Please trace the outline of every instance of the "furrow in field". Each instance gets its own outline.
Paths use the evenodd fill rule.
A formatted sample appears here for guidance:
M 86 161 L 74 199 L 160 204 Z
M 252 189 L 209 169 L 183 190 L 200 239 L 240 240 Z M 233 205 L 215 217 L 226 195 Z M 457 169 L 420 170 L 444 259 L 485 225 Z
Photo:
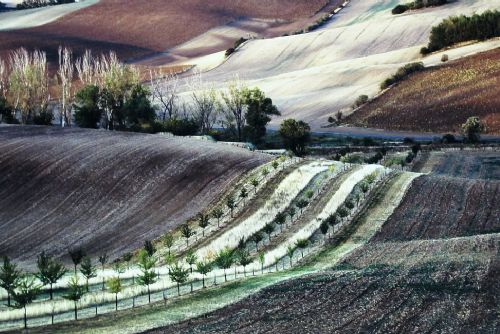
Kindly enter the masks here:
M 290 203 L 310 181 L 313 177 L 319 173 L 327 170 L 330 165 L 335 164 L 332 162 L 313 162 L 309 164 L 298 168 L 284 179 L 278 186 L 267 202 L 256 212 L 239 224 L 235 226 L 213 241 L 209 244 L 197 250 L 197 255 L 201 258 L 210 257 L 226 247 L 234 248 L 238 245 L 238 241 L 242 238 L 246 239 L 256 232 L 262 229 L 268 223 L 272 222 L 276 215 L 288 207 Z

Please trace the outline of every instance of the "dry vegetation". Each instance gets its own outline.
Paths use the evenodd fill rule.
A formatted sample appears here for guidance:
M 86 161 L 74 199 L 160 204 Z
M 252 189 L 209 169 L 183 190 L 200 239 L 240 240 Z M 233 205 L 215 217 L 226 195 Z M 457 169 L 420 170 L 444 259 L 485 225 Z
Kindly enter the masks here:
M 500 116 L 498 109 L 500 102 L 500 48 L 490 51 L 467 57 L 436 68 L 430 68 L 422 72 L 414 74 L 356 112 L 346 119 L 347 123 L 358 126 L 364 126 L 396 130 L 428 131 L 435 132 L 457 132 L 460 126 L 471 116 L 479 116 L 486 125 L 488 134 L 500 134 Z
M 267 161 L 268 157 L 230 146 L 186 139 L 169 138 L 158 135 L 149 135 L 91 130 L 26 127 L 0 127 L 0 216 L 2 235 L 0 243 L 0 253 L 12 257 L 21 263 L 32 264 L 38 253 L 43 249 L 56 256 L 65 255 L 69 248 L 81 246 L 93 257 L 106 251 L 114 257 L 141 247 L 145 239 L 153 239 L 182 223 L 202 210 L 243 173 Z
M 327 4 L 328 0 L 299 0 L 234 1 L 220 0 L 215 1 L 189 0 L 180 1 L 170 0 L 143 0 L 131 1 L 115 0 L 102 0 L 97 4 L 67 15 L 56 21 L 40 27 L 9 32 L 0 32 L 0 54 L 8 50 L 22 46 L 43 48 L 48 51 L 49 57 L 56 54 L 57 48 L 60 44 L 70 45 L 76 52 L 80 49 L 91 48 L 97 51 L 114 50 L 123 58 L 137 57 L 168 49 L 187 41 L 217 26 L 225 24 L 242 17 L 250 17 L 281 20 L 287 22 L 311 16 Z M 227 46 L 231 46 L 235 41 L 230 40 Z

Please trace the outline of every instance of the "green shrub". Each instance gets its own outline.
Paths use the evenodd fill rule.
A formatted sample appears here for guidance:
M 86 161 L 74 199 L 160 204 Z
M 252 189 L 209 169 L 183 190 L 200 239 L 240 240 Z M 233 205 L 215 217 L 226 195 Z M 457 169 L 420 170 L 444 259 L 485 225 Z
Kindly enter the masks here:
M 234 45 L 234 49 L 236 49 L 242 44 L 248 40 L 249 39 L 246 39 L 242 37 L 241 38 L 236 41 L 235 41 Z
M 433 52 L 453 45 L 462 42 L 474 40 L 485 40 L 491 38 L 500 36 L 500 11 L 496 10 L 494 11 L 487 11 L 481 14 L 475 14 L 471 16 L 459 16 L 449 17 L 436 26 L 432 27 L 429 43 L 426 50 L 421 50 L 421 53 L 425 55 L 422 51 Z
M 199 128 L 197 124 L 194 120 L 190 119 L 179 119 L 173 118 L 160 123 L 155 125 L 156 130 L 160 129 L 164 132 L 169 132 L 177 136 L 186 136 L 195 135 L 199 132 Z
M 368 102 L 368 96 L 366 95 L 360 95 L 356 100 L 354 104 L 354 108 L 357 108 L 364 104 Z
M 42 112 L 41 112 L 33 118 L 33 123 L 37 125 L 52 125 L 53 117 L 53 115 L 51 111 L 44 111 Z
M 395 15 L 401 14 L 405 12 L 409 9 L 409 6 L 405 4 L 406 5 L 398 5 L 392 9 L 392 14 Z
M 449 59 L 448 55 L 447 54 L 443 54 L 441 58 L 442 63 L 443 62 L 447 62 Z
M 411 74 L 422 70 L 425 68 L 424 64 L 421 62 L 413 62 L 415 63 L 410 63 L 398 69 L 396 73 L 392 76 L 391 77 L 384 80 L 381 85 L 381 89 L 385 89 L 392 85 L 393 84 L 401 81 Z

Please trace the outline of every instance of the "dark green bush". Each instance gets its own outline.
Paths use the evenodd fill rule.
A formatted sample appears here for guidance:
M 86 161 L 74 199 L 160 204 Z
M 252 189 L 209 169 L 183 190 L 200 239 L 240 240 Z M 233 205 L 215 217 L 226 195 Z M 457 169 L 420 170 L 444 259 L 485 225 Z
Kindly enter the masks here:
M 422 70 L 425 68 L 424 64 L 421 62 L 417 62 L 413 63 L 410 63 L 398 69 L 396 73 L 392 76 L 391 77 L 384 80 L 381 85 L 381 89 L 385 89 L 392 85 L 393 84 L 401 81 L 411 74 Z
M 196 135 L 199 131 L 199 126 L 194 120 L 190 119 L 179 119 L 173 118 L 168 120 L 167 120 L 162 123 L 164 132 L 169 132 L 177 136 L 185 136 Z
M 225 57 L 227 57 L 234 53 L 235 51 L 235 49 L 234 48 L 230 48 L 228 49 L 227 49 L 225 53 Z
M 353 107 L 355 108 L 359 107 L 364 104 L 368 102 L 368 96 L 366 95 L 360 95 L 356 100 Z
M 52 125 L 53 117 L 53 115 L 51 111 L 43 111 L 39 113 L 41 114 L 36 115 L 33 119 L 33 123 L 37 125 Z
M 236 41 L 235 41 L 234 45 L 234 49 L 236 49 L 242 44 L 248 40 L 249 39 L 246 39 L 242 37 L 241 38 Z
M 500 37 L 500 11 L 487 11 L 481 14 L 475 14 L 471 16 L 463 16 L 465 15 L 451 17 L 444 20 L 438 25 L 432 28 L 429 43 L 426 49 L 421 50 L 422 54 L 439 50 L 462 42 L 474 40 L 484 40 L 495 37 Z
M 396 15 L 401 14 L 408 10 L 409 9 L 408 5 L 398 5 L 392 9 L 392 14 Z

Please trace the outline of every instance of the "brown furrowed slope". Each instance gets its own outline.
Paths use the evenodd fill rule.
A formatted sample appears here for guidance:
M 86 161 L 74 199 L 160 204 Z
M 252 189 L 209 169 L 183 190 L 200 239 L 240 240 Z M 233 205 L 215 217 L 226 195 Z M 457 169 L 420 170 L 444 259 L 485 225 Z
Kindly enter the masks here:
M 380 232 L 373 239 L 377 241 L 386 241 L 445 238 L 467 236 L 478 234 L 500 233 L 500 182 L 496 181 L 474 180 L 469 180 L 461 178 L 446 177 L 423 176 L 414 180 L 403 201 L 383 226 Z
M 32 264 L 37 254 L 43 250 L 58 256 L 64 256 L 69 248 L 81 247 L 93 256 L 106 251 L 113 257 L 142 246 L 144 240 L 156 238 L 195 215 L 221 194 L 243 173 L 269 160 L 269 157 L 226 145 L 188 139 L 97 130 L 65 129 L 46 127 L 12 127 L 0 127 L 0 255 L 11 256 L 26 265 Z
M 435 175 L 461 177 L 471 179 L 495 180 L 500 181 L 500 154 L 496 151 L 470 151 L 465 150 L 461 151 L 438 152 L 440 151 L 423 152 L 421 157 L 414 168 L 414 172 L 431 173 Z
M 456 132 L 469 116 L 479 116 L 486 125 L 488 134 L 500 134 L 500 48 L 460 59 L 438 67 L 428 69 L 422 72 L 414 74 L 369 103 L 346 118 L 346 122 L 353 125 L 396 130 L 439 132 Z
M 53 55 L 59 44 L 69 44 L 78 47 L 74 41 L 79 41 L 80 47 L 97 48 L 101 51 L 100 44 L 110 43 L 109 49 L 117 51 L 122 58 L 143 56 L 146 54 L 165 50 L 185 42 L 217 26 L 222 25 L 243 17 L 269 19 L 288 22 L 312 16 L 330 1 L 324 0 L 254 0 L 240 1 L 218 0 L 213 1 L 195 0 L 136 0 L 132 1 L 122 0 L 102 0 L 97 4 L 69 14 L 54 22 L 39 27 L 9 32 L 0 32 L 0 53 L 15 47 L 25 46 L 46 49 Z M 228 48 L 235 41 L 228 41 Z
M 364 333 L 397 333 L 424 332 L 465 333 L 495 333 L 497 298 L 500 287 L 496 278 L 500 271 L 500 263 L 497 256 L 499 238 L 491 236 L 467 238 L 456 242 L 443 240 L 435 241 L 433 247 L 422 246 L 415 242 L 406 242 L 408 252 L 402 252 L 391 245 L 381 244 L 385 258 L 381 262 L 379 258 L 362 261 L 356 257 L 351 261 L 349 257 L 338 269 L 350 268 L 346 271 L 330 271 L 292 280 L 267 288 L 256 294 L 232 305 L 198 318 L 167 327 L 147 332 L 151 334 L 170 333 Z M 407 253 L 420 260 L 399 266 L 392 263 Z M 434 258 L 434 251 L 444 248 L 453 259 Z M 370 253 L 370 243 L 357 251 L 363 260 L 365 253 Z

